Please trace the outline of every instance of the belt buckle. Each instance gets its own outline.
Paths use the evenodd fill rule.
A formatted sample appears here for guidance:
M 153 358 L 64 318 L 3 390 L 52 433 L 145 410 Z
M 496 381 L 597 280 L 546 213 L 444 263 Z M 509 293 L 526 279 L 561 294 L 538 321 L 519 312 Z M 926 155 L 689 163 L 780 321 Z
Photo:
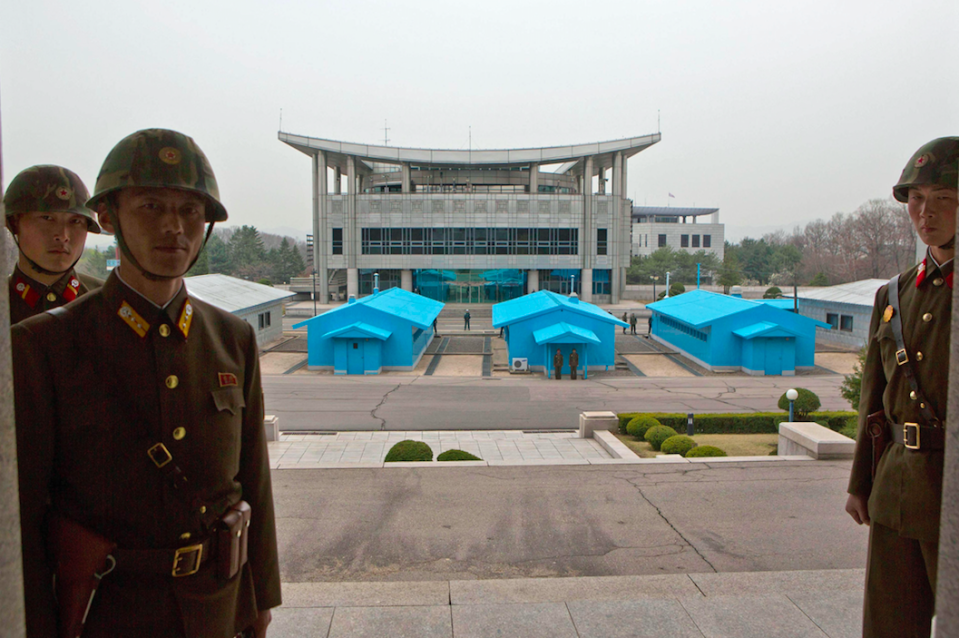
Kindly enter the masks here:
M 895 355 L 897 363 L 900 366 L 906 364 L 909 360 L 907 353 L 905 349 L 900 349 L 896 351 Z
M 173 577 L 181 577 L 193 575 L 199 571 L 203 552 L 203 544 L 197 544 L 176 549 L 174 556 L 172 574 Z M 189 560 L 189 565 L 183 568 L 180 563 Z
M 906 422 L 904 425 L 903 436 L 903 441 L 904 445 L 907 449 L 916 450 L 920 450 L 920 428 L 919 424 Z M 914 433 L 914 437 L 910 437 L 910 432 Z M 914 438 L 914 442 L 911 442 L 911 438 Z
M 163 467 L 172 461 L 172 455 L 163 443 L 157 443 L 147 450 L 148 455 L 157 468 L 161 468 Z

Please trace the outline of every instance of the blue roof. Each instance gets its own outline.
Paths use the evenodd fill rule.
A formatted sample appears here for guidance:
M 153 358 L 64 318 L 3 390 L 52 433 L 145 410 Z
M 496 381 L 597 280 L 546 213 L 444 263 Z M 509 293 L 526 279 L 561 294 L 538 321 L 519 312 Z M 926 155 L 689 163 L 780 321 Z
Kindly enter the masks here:
M 656 302 L 647 304 L 647 308 L 656 312 L 675 319 L 697 328 L 708 325 L 721 318 L 749 310 L 764 305 L 759 302 L 702 290 L 693 290 L 676 296 L 668 297 Z
M 533 336 L 537 344 L 541 345 L 547 343 L 589 343 L 600 344 L 601 340 L 590 330 L 582 328 L 563 322 L 559 322 L 533 332 Z
M 493 327 L 496 328 L 550 312 L 557 309 L 563 309 L 624 327 L 628 325 L 601 308 L 590 303 L 544 290 L 541 290 L 515 299 L 495 304 L 492 308 Z
M 373 338 L 381 340 L 386 340 L 391 336 L 392 332 L 363 322 L 356 322 L 351 324 L 331 331 L 323 335 L 323 339 L 330 338 Z
M 298 323 L 292 326 L 293 330 L 306 325 L 320 317 L 343 311 L 360 305 L 404 319 L 416 326 L 423 329 L 429 328 L 441 311 L 445 304 L 417 294 L 394 287 L 344 304 L 330 310 L 325 313 Z
M 767 305 L 785 310 L 792 311 L 795 303 L 793 299 L 789 298 L 790 299 L 767 299 L 755 300 Z
M 748 340 L 759 337 L 793 337 L 802 335 L 779 324 L 767 321 L 761 321 L 733 331 L 734 334 Z

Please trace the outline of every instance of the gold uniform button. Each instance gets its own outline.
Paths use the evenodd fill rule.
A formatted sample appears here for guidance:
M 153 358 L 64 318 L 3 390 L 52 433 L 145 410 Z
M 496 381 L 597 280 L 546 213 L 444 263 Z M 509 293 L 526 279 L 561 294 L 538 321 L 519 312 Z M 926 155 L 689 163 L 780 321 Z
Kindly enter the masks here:
M 204 506 L 201 506 L 199 509 L 199 513 L 201 514 L 205 514 L 207 510 L 208 509 Z
M 917 361 L 921 361 L 923 358 L 923 353 L 917 351 L 916 356 Z
M 173 438 L 178 441 L 183 439 L 186 435 L 186 430 L 182 427 L 178 427 L 174 429 L 172 434 Z
M 933 318 L 931 313 L 925 313 L 922 318 L 924 322 L 928 322 L 932 320 L 932 318 Z
M 191 533 L 187 532 L 184 533 L 179 536 L 180 540 L 189 540 L 191 537 Z
M 167 337 L 171 334 L 171 330 L 169 326 L 165 324 L 164 324 L 159 327 L 159 334 L 163 337 Z
M 179 381 L 177 375 L 169 375 L 165 380 L 165 384 L 169 389 L 173 389 L 177 387 Z
M 917 399 L 917 395 L 915 391 L 911 391 L 909 395 L 910 399 L 915 400 Z
M 53 302 L 57 300 L 57 297 L 55 293 L 49 292 L 46 297 L 48 301 Z
M 945 281 L 941 278 L 936 277 L 933 281 L 934 286 L 941 286 L 944 282 Z

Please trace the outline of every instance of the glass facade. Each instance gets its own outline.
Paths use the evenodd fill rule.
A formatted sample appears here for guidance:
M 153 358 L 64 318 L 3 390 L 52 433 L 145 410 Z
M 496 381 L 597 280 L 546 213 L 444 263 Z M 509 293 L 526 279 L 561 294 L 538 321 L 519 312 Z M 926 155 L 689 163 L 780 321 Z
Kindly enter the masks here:
M 593 295 L 611 295 L 611 270 L 607 269 L 593 269 Z
M 379 290 L 382 291 L 391 288 L 401 286 L 401 270 L 395 269 L 359 269 L 359 296 L 369 295 L 373 293 L 375 274 L 379 273 Z
M 368 255 L 578 255 L 578 228 L 488 228 L 456 227 L 450 228 L 361 228 L 361 254 Z
M 581 296 L 581 271 L 578 269 L 551 269 L 551 270 L 539 270 L 539 290 L 548 290 L 560 294 L 566 295 L 570 294 L 572 285 L 574 285 L 575 292 Z
M 452 270 L 421 269 L 413 271 L 413 284 L 414 292 L 445 303 L 497 303 L 519 297 L 526 293 L 526 271 L 515 269 L 494 269 L 480 270 L 462 269 Z

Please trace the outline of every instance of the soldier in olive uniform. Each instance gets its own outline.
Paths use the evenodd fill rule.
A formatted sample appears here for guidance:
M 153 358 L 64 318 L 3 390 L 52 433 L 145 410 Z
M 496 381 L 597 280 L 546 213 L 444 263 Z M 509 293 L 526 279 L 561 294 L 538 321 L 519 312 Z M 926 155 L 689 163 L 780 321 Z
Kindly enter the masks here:
M 862 377 L 859 435 L 848 490 L 846 510 L 857 523 L 870 525 L 869 552 L 866 577 L 863 636 L 870 637 L 928 637 L 934 612 L 943 466 L 944 425 L 947 403 L 952 288 L 953 284 L 959 165 L 959 137 L 939 138 L 920 148 L 907 164 L 893 192 L 897 201 L 904 202 L 920 238 L 928 247 L 924 261 L 898 276 L 899 313 L 904 346 L 897 346 L 894 305 L 887 285 L 878 291 L 869 334 L 867 358 Z M 866 428 L 866 417 L 883 409 L 891 443 L 882 451 L 872 479 L 872 446 Z M 909 382 L 906 365 L 914 371 L 918 393 Z
M 562 376 L 562 371 L 564 363 L 564 358 L 559 348 L 557 348 L 556 352 L 553 358 L 553 363 L 555 375 L 556 380 L 561 380 Z
M 4 194 L 3 202 L 7 227 L 14 236 L 20 252 L 18 262 L 9 278 L 10 319 L 11 325 L 49 309 L 61 306 L 102 285 L 102 280 L 75 272 L 74 267 L 83 254 L 87 232 L 99 234 L 100 229 L 91 210 L 84 206 L 89 194 L 81 179 L 73 172 L 65 168 L 51 165 L 37 165 L 24 170 L 15 177 Z
M 571 380 L 577 380 L 577 371 L 579 360 L 578 353 L 574 347 L 571 351 L 569 358 L 570 374 Z
M 149 637 L 232 638 L 241 631 L 264 637 L 272 609 L 281 603 L 275 526 L 256 339 L 250 324 L 190 296 L 183 279 L 204 244 L 204 225 L 228 219 L 208 160 L 192 139 L 174 131 L 155 129 L 136 132 L 116 145 L 105 160 L 89 205 L 97 210 L 104 229 L 117 235 L 122 261 L 100 289 L 67 306 L 26 320 L 12 329 L 13 337 L 26 613 L 29 637 L 54 637 L 58 616 L 50 585 L 53 567 L 44 548 L 44 518 L 65 517 L 117 544 L 115 568 L 100 582 L 82 637 Z M 232 578 L 220 575 L 224 537 L 214 532 L 223 514 L 242 499 L 250 505 L 248 561 Z

